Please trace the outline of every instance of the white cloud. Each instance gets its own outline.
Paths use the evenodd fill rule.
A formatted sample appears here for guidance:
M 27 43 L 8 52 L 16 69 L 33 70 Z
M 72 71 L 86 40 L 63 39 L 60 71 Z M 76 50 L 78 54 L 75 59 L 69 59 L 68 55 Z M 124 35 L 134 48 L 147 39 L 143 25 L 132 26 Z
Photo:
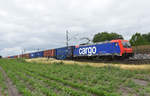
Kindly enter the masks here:
M 15 47 L 11 48 L 5 48 L 1 50 L 0 51 L 1 54 L 5 54 L 5 56 L 11 56 L 15 54 L 16 55 L 17 55 L 21 54 L 22 48 L 20 47 Z

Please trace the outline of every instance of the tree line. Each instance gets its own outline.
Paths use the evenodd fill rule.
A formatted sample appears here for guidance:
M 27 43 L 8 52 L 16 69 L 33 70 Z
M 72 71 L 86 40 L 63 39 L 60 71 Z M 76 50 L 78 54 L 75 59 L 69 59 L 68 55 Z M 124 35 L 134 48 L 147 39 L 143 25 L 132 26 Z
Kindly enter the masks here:
M 100 32 L 96 34 L 95 33 L 93 40 L 92 40 L 94 43 L 99 42 L 108 41 L 118 39 L 123 39 L 125 38 L 121 35 L 117 33 L 113 32 L 110 33 L 106 32 Z M 130 40 L 129 40 L 132 46 L 143 45 L 149 45 L 150 43 L 150 32 L 146 34 L 142 34 L 138 32 L 133 35 L 132 36 Z

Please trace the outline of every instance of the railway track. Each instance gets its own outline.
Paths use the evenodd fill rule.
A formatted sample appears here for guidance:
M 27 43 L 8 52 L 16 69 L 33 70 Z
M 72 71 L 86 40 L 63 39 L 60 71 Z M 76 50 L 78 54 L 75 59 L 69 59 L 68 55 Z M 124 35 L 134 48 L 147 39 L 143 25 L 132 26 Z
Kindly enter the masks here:
M 127 62 L 125 63 L 130 64 L 150 64 L 150 59 L 130 59 L 125 61 Z

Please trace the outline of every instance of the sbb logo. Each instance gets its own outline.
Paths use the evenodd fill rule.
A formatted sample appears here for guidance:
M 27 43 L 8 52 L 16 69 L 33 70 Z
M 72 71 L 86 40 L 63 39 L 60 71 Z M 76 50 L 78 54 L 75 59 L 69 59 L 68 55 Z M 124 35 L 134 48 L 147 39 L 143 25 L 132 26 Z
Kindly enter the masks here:
M 96 49 L 95 45 L 94 47 L 81 48 L 79 50 L 79 54 L 82 55 L 86 55 L 86 53 L 89 57 L 90 56 L 94 54 L 96 54 L 97 49 Z

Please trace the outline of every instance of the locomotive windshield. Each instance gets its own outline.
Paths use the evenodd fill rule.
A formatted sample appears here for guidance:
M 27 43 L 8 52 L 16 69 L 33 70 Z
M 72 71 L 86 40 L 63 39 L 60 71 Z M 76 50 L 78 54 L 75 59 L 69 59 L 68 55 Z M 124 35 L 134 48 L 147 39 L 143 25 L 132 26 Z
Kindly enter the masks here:
M 131 44 L 128 42 L 122 41 L 123 47 L 126 48 L 131 48 Z

